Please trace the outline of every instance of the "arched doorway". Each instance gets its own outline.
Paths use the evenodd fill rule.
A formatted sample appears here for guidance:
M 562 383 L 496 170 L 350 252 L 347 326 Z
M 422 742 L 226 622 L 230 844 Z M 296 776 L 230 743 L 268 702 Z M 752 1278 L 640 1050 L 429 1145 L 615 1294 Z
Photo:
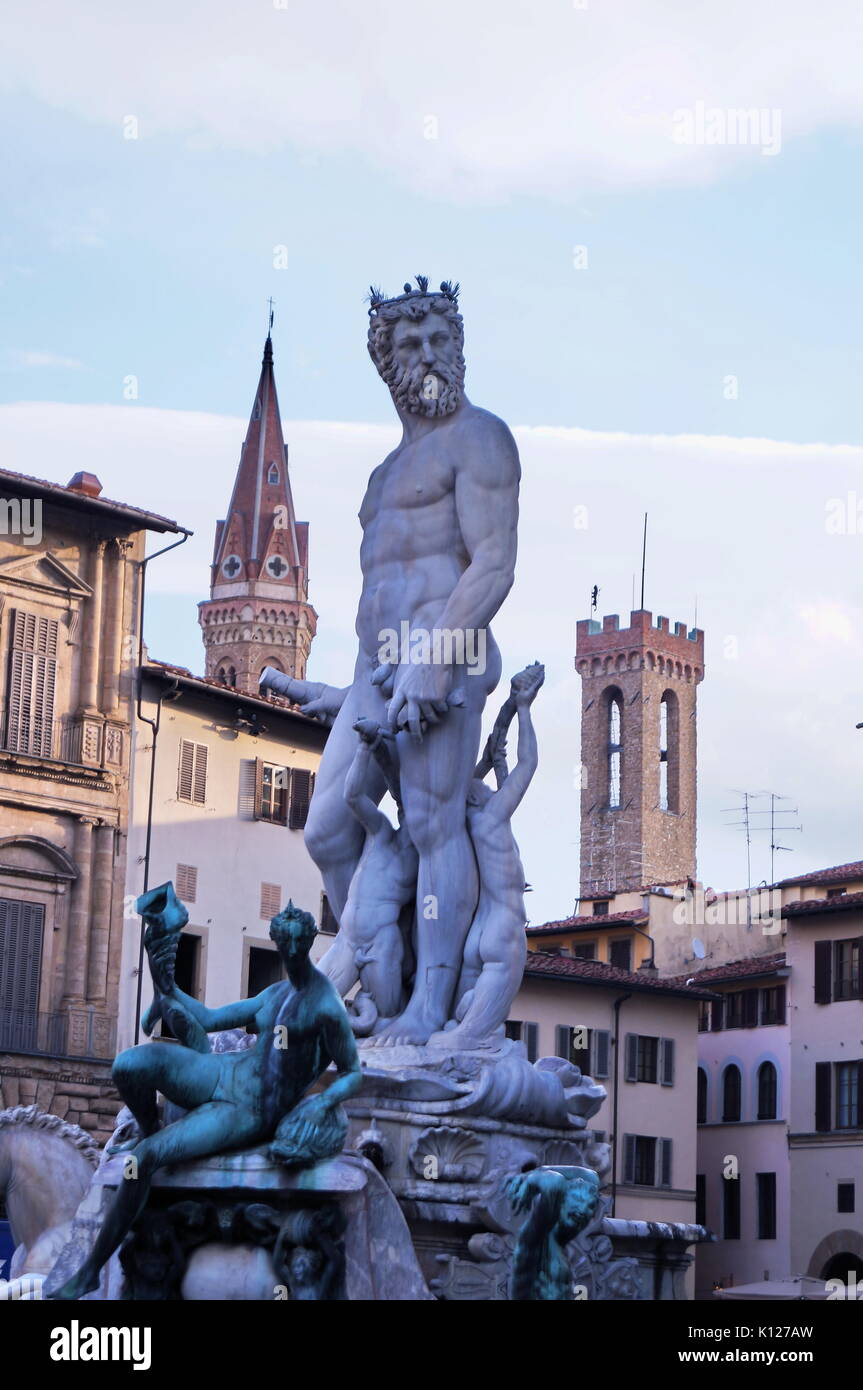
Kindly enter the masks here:
M 831 1257 L 827 1262 L 821 1272 L 820 1277 L 825 1280 L 836 1279 L 849 1283 L 852 1276 L 858 1285 L 863 1283 L 863 1257 L 849 1252 L 842 1252 Z

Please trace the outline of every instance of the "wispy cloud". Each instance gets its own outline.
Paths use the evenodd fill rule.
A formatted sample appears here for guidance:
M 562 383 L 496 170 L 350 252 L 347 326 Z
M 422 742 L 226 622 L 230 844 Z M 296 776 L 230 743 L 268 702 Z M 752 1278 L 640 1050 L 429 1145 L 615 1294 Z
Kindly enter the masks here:
M 319 6 L 281 2 L 240 7 L 232 0 L 209 0 L 203 25 L 198 7 L 152 0 L 143 25 L 137 9 L 97 0 L 63 16 L 52 0 L 11 0 L 3 17 L 8 56 L 0 67 L 0 84 L 20 86 L 52 105 L 114 128 L 118 145 L 168 134 L 202 147 L 267 150 L 291 146 L 309 154 L 349 153 L 394 172 L 415 190 L 464 201 L 530 192 L 567 201 L 592 188 L 707 184 L 746 163 L 765 163 L 757 146 L 712 136 L 683 145 L 675 139 L 675 112 L 701 105 L 717 112 L 723 129 L 729 113 L 767 112 L 781 117 L 783 147 L 819 129 L 863 122 L 855 7 L 846 0 L 820 0 L 815 21 L 810 0 L 727 0 L 719 6 L 636 0 L 561 0 L 532 8 L 511 0 L 438 0 L 427 32 L 412 34 L 397 0 L 378 0 L 363 6 L 342 0 Z
M 84 365 L 79 359 L 51 352 L 23 350 L 14 350 L 9 353 L 10 364 L 18 367 L 39 369 L 44 368 L 70 370 L 82 369 Z

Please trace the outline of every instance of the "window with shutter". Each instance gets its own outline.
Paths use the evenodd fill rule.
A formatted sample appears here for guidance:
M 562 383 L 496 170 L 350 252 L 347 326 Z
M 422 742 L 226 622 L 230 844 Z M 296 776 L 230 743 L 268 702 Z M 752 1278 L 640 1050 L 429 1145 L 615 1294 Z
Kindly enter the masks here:
M 756 989 L 749 989 L 743 992 L 742 1000 L 743 1006 L 743 1026 L 749 1028 L 757 1026 L 759 1021 L 759 997 L 760 991 Z
M 675 1046 L 674 1039 L 663 1037 L 660 1041 L 660 1080 L 662 1085 L 671 1087 L 674 1083 L 674 1064 Z
M 625 1037 L 624 1060 L 624 1080 L 633 1082 L 637 1081 L 638 1053 L 638 1035 L 628 1033 Z
M 855 1061 L 835 1065 L 836 1112 L 836 1129 L 855 1129 L 863 1127 L 863 1061 Z
M 818 1004 L 829 1004 L 831 1000 L 831 982 L 832 942 L 823 940 L 814 942 L 814 1002 Z
M 722 998 L 713 1001 L 711 1005 L 711 1031 L 721 1031 L 724 1027 L 724 1010 L 725 1000 Z
M 592 1030 L 592 1037 L 593 1051 L 591 1067 L 591 1074 L 596 1079 L 608 1078 L 610 1063 L 610 1032 L 606 1030 Z
M 657 1142 L 655 1138 L 641 1135 L 635 1137 L 635 1168 L 634 1181 L 636 1185 L 651 1186 L 657 1185 Z
M 208 749 L 206 745 L 183 739 L 180 743 L 178 766 L 178 799 L 185 802 L 202 805 L 206 803 L 207 783 Z
M 293 768 L 291 774 L 289 828 L 294 829 L 303 829 L 306 823 L 314 785 L 314 775 L 309 770 Z
M 278 915 L 281 910 L 281 886 L 269 883 L 261 883 L 260 915 L 264 920 L 269 920 Z
M 637 1038 L 637 1081 L 655 1084 L 658 1080 L 659 1070 L 659 1038 L 641 1034 Z
M 538 1024 L 509 1019 L 505 1024 L 505 1036 L 514 1041 L 524 1042 L 528 1061 L 532 1063 L 537 1060 L 538 1042 Z
M 206 745 L 196 744 L 193 786 L 193 799 L 196 804 L 206 804 L 208 750 Z
M 636 1140 L 637 1136 L 629 1134 L 624 1134 L 624 1167 L 623 1179 L 625 1183 L 632 1184 L 635 1182 L 635 1162 Z
M 672 1140 L 668 1138 L 660 1138 L 658 1146 L 659 1152 L 658 1161 L 657 1185 L 663 1187 L 672 1187 Z
M 287 824 L 290 772 L 286 767 L 260 762 L 260 787 L 257 802 L 257 818 L 281 825 Z
M 708 1104 L 708 1079 L 707 1074 L 703 1067 L 699 1066 L 697 1072 L 697 1124 L 703 1124 L 707 1123 Z
M 555 1029 L 555 1056 L 569 1060 L 570 1032 L 570 1028 L 563 1025 L 557 1025 Z
M 784 985 L 764 989 L 761 993 L 761 1021 L 762 1025 L 784 1024 L 786 1009 L 786 989 Z
M 815 1130 L 819 1132 L 825 1132 L 832 1130 L 832 1062 L 817 1062 L 815 1066 Z
M 338 923 L 330 905 L 328 897 L 326 893 L 322 892 L 321 896 L 320 917 L 320 930 L 322 934 L 331 935 L 335 935 L 338 930 Z
M 39 904 L 0 898 L 0 1046 L 25 1049 L 35 1045 L 37 1029 L 44 927 L 44 907 Z
M 852 938 L 834 942 L 833 981 L 833 997 L 834 1001 L 855 999 L 859 997 L 860 966 L 861 962 L 861 938 Z
M 197 867 L 178 863 L 176 867 L 176 894 L 181 901 L 187 904 L 193 904 L 196 900 L 197 878 Z
M 260 759 L 245 759 L 241 761 L 238 796 L 238 814 L 241 819 L 248 820 L 257 819 L 256 809 L 259 803 L 259 796 L 256 788 L 257 778 L 257 771 L 260 766 Z
M 53 750 L 53 731 L 57 660 L 58 622 L 14 609 L 12 618 L 7 693 L 7 709 L 4 745 L 7 749 L 51 758 Z

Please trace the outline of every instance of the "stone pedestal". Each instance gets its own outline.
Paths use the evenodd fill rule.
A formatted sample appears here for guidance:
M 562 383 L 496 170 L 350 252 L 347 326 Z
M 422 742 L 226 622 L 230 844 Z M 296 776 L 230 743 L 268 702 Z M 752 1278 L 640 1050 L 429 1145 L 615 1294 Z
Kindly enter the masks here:
M 422 1277 L 405 1220 L 392 1193 L 373 1165 L 358 1155 L 348 1153 L 296 1173 L 270 1162 L 265 1145 L 163 1170 L 155 1176 L 146 1209 L 122 1255 L 115 1254 L 104 1268 L 98 1292 L 87 1297 L 103 1300 L 143 1296 L 147 1298 L 290 1300 L 290 1291 L 274 1269 L 270 1253 L 280 1221 L 291 1213 L 335 1202 L 344 1214 L 344 1278 L 340 1296 L 349 1300 L 422 1301 L 432 1297 Z M 46 1282 L 46 1292 L 60 1285 L 78 1268 L 91 1249 L 108 1206 L 123 1176 L 123 1155 L 104 1159 L 73 1221 L 71 1236 Z M 129 1268 L 141 1270 L 136 1294 L 130 1286 Z M 254 1238 L 255 1229 L 270 1229 L 269 1243 Z M 135 1241 L 140 1243 L 141 1256 L 136 1258 Z

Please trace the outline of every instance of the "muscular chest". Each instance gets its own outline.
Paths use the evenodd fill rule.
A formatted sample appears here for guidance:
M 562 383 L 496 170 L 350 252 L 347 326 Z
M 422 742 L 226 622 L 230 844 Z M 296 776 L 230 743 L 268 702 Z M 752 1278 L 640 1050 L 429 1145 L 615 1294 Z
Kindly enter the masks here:
M 372 475 L 360 512 L 360 521 L 364 531 L 374 527 L 386 519 L 445 503 L 452 498 L 454 483 L 453 459 L 438 431 L 431 435 L 407 445 L 394 452 Z

